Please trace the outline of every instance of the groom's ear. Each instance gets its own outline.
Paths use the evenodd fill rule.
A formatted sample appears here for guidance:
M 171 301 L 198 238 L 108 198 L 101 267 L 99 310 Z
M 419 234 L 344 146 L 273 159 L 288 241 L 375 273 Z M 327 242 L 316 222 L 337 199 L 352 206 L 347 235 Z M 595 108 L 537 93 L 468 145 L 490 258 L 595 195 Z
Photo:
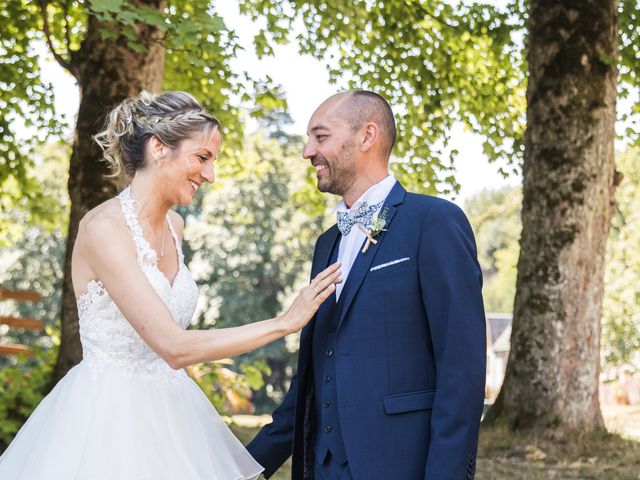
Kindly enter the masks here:
M 380 134 L 380 130 L 377 124 L 372 122 L 368 122 L 362 127 L 361 132 L 362 132 L 360 150 L 366 152 L 370 150 L 377 142 Z

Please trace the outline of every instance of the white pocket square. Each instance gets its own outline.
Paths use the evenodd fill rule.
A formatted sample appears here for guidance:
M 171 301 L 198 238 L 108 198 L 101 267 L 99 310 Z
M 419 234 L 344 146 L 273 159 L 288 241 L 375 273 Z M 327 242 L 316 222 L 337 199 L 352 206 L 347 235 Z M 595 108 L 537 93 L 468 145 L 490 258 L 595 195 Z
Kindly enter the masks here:
M 370 269 L 371 272 L 374 271 L 400 263 L 410 260 L 410 258 L 408 257 L 403 257 L 405 258 L 400 258 L 386 263 L 375 266 Z

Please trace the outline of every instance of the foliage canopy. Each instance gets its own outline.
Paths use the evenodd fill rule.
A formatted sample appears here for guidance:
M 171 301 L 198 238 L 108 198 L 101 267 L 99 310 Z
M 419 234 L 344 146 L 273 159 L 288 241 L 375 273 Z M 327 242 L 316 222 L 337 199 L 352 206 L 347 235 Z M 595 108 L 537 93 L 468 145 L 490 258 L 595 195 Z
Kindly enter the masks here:
M 331 79 L 342 87 L 373 89 L 389 99 L 398 119 L 399 141 L 395 153 L 400 160 L 395 166 L 397 174 L 406 184 L 427 192 L 456 190 L 455 165 L 456 146 L 449 144 L 451 127 L 458 122 L 484 138 L 484 152 L 491 161 L 497 161 L 503 174 L 518 169 L 523 156 L 526 100 L 526 37 L 527 1 L 513 0 L 502 9 L 488 2 L 431 0 L 362 0 L 345 4 L 315 0 L 289 0 L 280 2 L 241 0 L 241 10 L 257 20 L 262 18 L 267 24 L 255 38 L 256 51 L 264 55 L 272 54 L 274 44 L 290 41 L 292 31 L 299 32 L 295 38 L 301 51 L 327 62 Z M 608 60 L 619 64 L 619 94 L 621 98 L 637 95 L 640 84 L 640 26 L 637 13 L 640 9 L 639 0 L 619 0 L 619 32 L 620 56 Z M 625 134 L 633 143 L 640 140 L 640 123 L 628 122 Z M 629 114 L 638 117 L 640 104 L 636 100 Z M 631 120 L 624 111 L 620 116 L 623 120 Z

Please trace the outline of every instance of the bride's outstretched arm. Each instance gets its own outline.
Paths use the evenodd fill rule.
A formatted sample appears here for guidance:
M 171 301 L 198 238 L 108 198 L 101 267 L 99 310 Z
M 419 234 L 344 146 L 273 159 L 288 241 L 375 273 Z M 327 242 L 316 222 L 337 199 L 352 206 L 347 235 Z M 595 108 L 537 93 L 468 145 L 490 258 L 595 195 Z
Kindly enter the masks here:
M 230 328 L 203 330 L 184 330 L 177 325 L 161 298 L 157 294 L 137 264 L 135 247 L 130 236 L 123 225 L 115 218 L 104 217 L 98 218 L 94 217 L 90 221 L 81 223 L 74 253 L 88 263 L 95 275 L 102 283 L 117 306 L 145 342 L 173 368 L 178 369 L 186 366 L 235 356 L 261 347 L 283 336 L 301 329 L 312 317 L 320 305 L 335 290 L 335 283 L 340 281 L 339 264 L 334 264 L 318 275 L 310 285 L 303 288 L 288 310 L 279 317 Z

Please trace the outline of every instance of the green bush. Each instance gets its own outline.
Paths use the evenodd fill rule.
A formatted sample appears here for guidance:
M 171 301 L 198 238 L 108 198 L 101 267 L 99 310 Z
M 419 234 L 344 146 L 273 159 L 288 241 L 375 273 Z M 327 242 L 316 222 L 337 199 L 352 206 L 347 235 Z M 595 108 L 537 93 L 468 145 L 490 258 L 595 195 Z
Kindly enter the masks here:
M 57 354 L 57 348 L 35 348 L 33 357 L 18 357 L 15 364 L 0 369 L 0 389 L 3 393 L 0 397 L 0 452 L 4 450 L 43 398 L 47 391 L 51 377 Z

